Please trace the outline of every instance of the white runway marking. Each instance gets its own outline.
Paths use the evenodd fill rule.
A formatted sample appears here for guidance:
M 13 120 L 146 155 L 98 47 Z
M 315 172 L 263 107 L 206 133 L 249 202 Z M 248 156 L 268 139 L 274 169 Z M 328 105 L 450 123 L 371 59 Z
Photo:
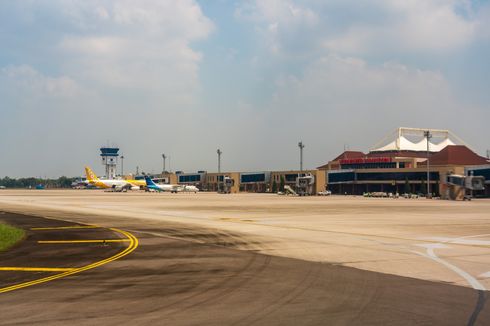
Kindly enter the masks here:
M 434 249 L 451 248 L 443 243 L 433 243 L 429 244 L 420 244 L 416 245 L 426 248 L 426 253 L 422 253 L 415 251 L 412 252 L 433 260 L 445 266 L 465 279 L 474 289 L 479 290 L 486 291 L 486 288 L 474 277 L 465 271 L 458 267 L 442 259 L 435 254 Z M 463 238 L 458 238 L 454 240 L 462 239 Z
M 436 237 L 431 237 L 433 238 L 428 238 L 425 240 L 438 241 L 445 243 L 459 244 L 466 245 L 475 245 L 486 246 L 490 246 L 490 240 L 473 240 L 468 239 L 469 237 L 456 238 Z M 471 237 L 475 237 L 476 236 L 471 236 Z

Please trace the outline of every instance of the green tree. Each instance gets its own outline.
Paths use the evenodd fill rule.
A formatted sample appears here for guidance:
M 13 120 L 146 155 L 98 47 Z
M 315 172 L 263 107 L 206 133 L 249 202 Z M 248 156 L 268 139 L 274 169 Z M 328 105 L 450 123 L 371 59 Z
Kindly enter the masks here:
M 65 176 L 61 176 L 57 181 L 57 186 L 61 188 L 70 188 L 72 183 L 74 180 L 74 178 L 69 178 Z
M 285 181 L 283 176 L 281 176 L 280 180 L 279 191 L 284 192 Z
M 404 191 L 407 195 L 408 194 L 411 192 L 409 181 L 408 178 L 405 178 Z
M 424 194 L 424 196 L 427 192 L 426 181 L 427 180 L 423 179 L 421 181 L 421 186 L 420 193 Z
M 273 180 L 272 187 L 272 193 L 277 193 L 277 184 L 276 180 Z
M 0 179 L 0 186 L 4 186 L 8 188 L 29 188 L 29 187 L 33 188 L 38 185 L 42 184 L 49 188 L 70 188 L 73 181 L 74 181 L 78 178 L 71 178 L 63 176 L 57 179 L 44 179 L 31 177 L 15 179 L 7 176 Z

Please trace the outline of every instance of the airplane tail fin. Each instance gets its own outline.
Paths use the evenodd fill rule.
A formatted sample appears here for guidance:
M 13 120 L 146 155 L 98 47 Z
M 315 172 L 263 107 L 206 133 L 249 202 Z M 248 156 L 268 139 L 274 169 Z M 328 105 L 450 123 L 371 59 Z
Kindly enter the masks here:
M 145 177 L 146 185 L 149 186 L 156 186 L 156 185 L 151 178 L 147 175 Z
M 97 181 L 98 179 L 98 178 L 95 174 L 90 168 L 91 167 L 86 166 L 85 169 L 86 174 L 88 182 L 89 181 Z

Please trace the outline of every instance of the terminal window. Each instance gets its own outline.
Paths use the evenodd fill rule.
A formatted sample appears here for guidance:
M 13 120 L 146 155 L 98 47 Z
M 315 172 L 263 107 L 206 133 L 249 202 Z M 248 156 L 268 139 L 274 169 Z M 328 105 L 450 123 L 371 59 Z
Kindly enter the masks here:
M 251 174 L 241 175 L 241 183 L 252 183 L 261 182 L 265 182 L 265 174 L 263 173 L 259 173 L 261 174 Z
M 179 178 L 179 183 L 199 182 L 201 181 L 201 175 L 197 174 L 198 175 L 180 175 Z

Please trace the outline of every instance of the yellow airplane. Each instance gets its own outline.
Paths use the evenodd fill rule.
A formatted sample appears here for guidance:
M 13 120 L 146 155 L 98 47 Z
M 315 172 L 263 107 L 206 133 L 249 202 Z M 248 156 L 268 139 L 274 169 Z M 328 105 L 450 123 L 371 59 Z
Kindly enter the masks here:
M 125 190 L 139 190 L 143 187 L 146 187 L 146 180 L 135 180 L 113 179 L 99 179 L 95 174 L 90 168 L 86 165 L 85 170 L 87 178 L 87 182 L 99 188 L 108 189 L 106 188 L 111 188 L 122 191 Z

